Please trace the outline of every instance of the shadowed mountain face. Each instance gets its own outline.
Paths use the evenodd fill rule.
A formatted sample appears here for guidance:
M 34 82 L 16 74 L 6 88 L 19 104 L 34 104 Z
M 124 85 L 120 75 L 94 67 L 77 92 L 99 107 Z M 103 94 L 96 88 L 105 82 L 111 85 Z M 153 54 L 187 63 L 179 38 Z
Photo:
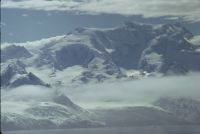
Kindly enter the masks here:
M 14 59 L 25 58 L 30 58 L 32 56 L 26 48 L 21 46 L 12 45 L 7 47 L 2 51 L 1 52 L 1 62 L 4 62 L 10 59 Z
M 95 54 L 91 49 L 84 45 L 80 44 L 72 44 L 74 45 L 70 45 L 62 48 L 61 50 L 57 51 L 56 52 L 56 60 L 55 67 L 59 69 L 62 69 L 76 65 L 87 66 L 91 60 L 95 57 Z

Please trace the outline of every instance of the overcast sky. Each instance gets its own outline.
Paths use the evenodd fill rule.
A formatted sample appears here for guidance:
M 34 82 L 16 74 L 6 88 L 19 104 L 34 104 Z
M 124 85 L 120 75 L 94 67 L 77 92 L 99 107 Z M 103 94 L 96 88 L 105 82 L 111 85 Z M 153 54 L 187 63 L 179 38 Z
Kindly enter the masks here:
M 18 8 L 29 9 L 38 10 L 53 11 L 51 10 L 58 11 L 69 11 L 73 12 L 74 11 L 91 14 L 108 13 L 120 14 L 125 15 L 138 15 L 140 14 L 146 17 L 155 17 L 168 15 L 171 16 L 182 16 L 188 19 L 195 20 L 200 20 L 200 1 L 198 0 L 14 0 L 3 0 L 2 3 L 2 7 L 11 8 Z
M 71 31 L 77 27 L 108 27 L 119 26 L 122 22 L 126 20 L 130 20 L 139 22 L 154 23 L 164 23 L 176 21 L 182 22 L 184 24 L 195 34 L 199 34 L 200 32 L 197 27 L 199 27 L 200 23 L 200 0 L 2 0 L 1 4 L 2 12 L 2 19 L 1 23 L 2 35 L 2 42 L 20 42 L 36 40 L 53 36 L 65 34 Z

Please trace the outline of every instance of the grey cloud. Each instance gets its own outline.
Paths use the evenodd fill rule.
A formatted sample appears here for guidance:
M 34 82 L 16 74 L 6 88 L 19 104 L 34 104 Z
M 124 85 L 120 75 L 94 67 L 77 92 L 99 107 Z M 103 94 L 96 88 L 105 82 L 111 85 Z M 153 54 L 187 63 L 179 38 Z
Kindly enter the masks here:
M 200 21 L 200 1 L 198 0 L 175 0 L 171 1 L 161 0 L 111 0 L 58 0 L 49 1 L 45 0 L 36 0 L 18 1 L 18 2 L 10 0 L 6 1 L 2 1 L 2 7 L 5 8 L 22 8 L 27 9 L 44 10 L 49 11 L 54 10 L 59 11 L 63 11 L 78 12 L 90 14 L 109 13 L 113 14 L 132 15 L 142 15 L 145 17 L 150 17 L 171 16 L 181 16 L 188 20 L 196 21 Z

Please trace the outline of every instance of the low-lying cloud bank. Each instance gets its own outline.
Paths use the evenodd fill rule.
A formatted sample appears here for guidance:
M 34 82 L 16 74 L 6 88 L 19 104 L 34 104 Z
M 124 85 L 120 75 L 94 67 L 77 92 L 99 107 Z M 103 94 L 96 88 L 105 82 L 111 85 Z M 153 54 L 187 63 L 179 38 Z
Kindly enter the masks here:
M 36 10 L 55 11 L 68 11 L 77 13 L 94 14 L 106 13 L 111 14 L 133 15 L 142 15 L 145 17 L 151 17 L 172 16 L 181 16 L 188 20 L 196 21 L 200 21 L 200 1 L 198 0 L 175 0 L 171 1 L 161 0 L 17 0 L 19 1 L 13 0 L 3 0 L 2 3 L 2 8 L 9 8 L 30 9 Z
M 16 88 L 10 89 L 2 89 L 1 93 L 1 97 L 2 101 L 28 101 L 26 102 L 31 101 L 47 101 L 52 98 L 53 95 L 55 91 L 54 89 L 50 89 L 42 86 L 30 85 L 24 85 L 26 86 L 21 86 Z
M 192 73 L 186 76 L 175 76 L 159 78 L 150 78 L 141 80 L 112 83 L 106 83 L 90 85 L 83 86 L 72 90 L 66 94 L 69 94 L 72 99 L 73 100 L 79 104 L 85 107 L 87 107 L 110 106 L 137 105 L 147 105 L 160 98 L 161 97 L 188 97 L 196 99 L 200 99 L 200 89 L 199 91 L 200 84 L 199 79 L 200 81 L 200 74 L 198 73 Z
M 26 105 L 24 104 L 31 104 L 35 102 L 44 102 L 51 101 L 53 96 L 55 95 L 57 91 L 63 91 L 72 101 L 81 106 L 85 108 L 107 107 L 124 106 L 145 105 L 149 105 L 154 101 L 162 97 L 187 97 L 195 99 L 200 100 L 200 73 L 191 73 L 186 76 L 173 76 L 158 78 L 150 78 L 139 80 L 125 81 L 109 83 L 94 84 L 90 84 L 82 86 L 71 88 L 56 89 L 41 87 L 43 86 L 23 86 L 6 91 L 4 90 L 1 91 L 1 97 L 2 103 L 4 110 L 8 110 L 14 106 L 18 107 L 20 103 L 23 109 Z
M 16 88 L 10 89 L 1 89 L 1 112 L 4 113 L 16 113 L 23 114 L 24 110 L 40 102 L 46 102 L 51 101 L 54 94 L 55 93 L 53 89 L 49 89 L 41 86 L 31 86 L 27 85 L 25 86 L 21 86 Z

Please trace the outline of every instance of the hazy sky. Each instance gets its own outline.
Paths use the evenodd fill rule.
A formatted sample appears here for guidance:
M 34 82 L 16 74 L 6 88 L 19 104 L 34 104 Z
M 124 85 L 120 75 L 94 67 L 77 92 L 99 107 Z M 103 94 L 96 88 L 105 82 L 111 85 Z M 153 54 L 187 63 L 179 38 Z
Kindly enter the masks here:
M 54 36 L 65 34 L 69 32 L 78 27 L 97 27 L 102 28 L 118 26 L 122 25 L 123 21 L 129 20 L 146 23 L 165 23 L 177 21 L 182 23 L 195 34 L 200 34 L 200 0 L 175 0 L 171 1 L 161 0 L 97 0 L 2 0 L 1 4 L 2 8 L 1 12 L 2 18 L 1 22 L 2 36 L 2 42 L 20 42 L 31 41 Z

